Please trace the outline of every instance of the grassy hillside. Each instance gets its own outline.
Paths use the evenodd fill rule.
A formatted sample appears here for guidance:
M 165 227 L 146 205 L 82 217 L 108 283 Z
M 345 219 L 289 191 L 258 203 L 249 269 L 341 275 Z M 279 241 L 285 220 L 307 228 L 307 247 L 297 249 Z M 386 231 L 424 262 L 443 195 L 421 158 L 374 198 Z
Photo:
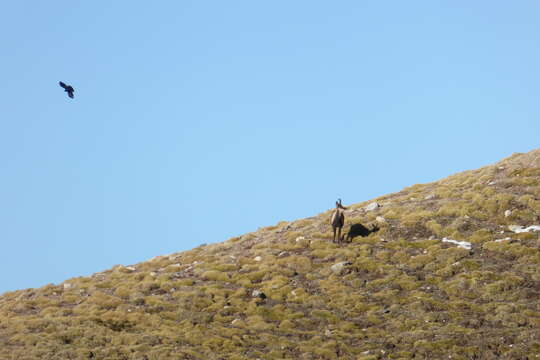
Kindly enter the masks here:
M 119 266 L 91 276 L 70 279 L 61 284 L 7 293 L 0 297 L 0 359 L 413 359 L 537 359 L 540 353 L 540 234 L 528 226 L 540 224 L 540 149 L 526 154 L 516 154 L 494 165 L 454 175 L 434 183 L 414 185 L 399 192 L 350 206 L 346 213 L 345 235 L 352 228 L 350 243 L 334 244 L 329 223 L 330 211 L 298 221 L 285 222 L 216 244 L 208 245 L 129 266 Z M 381 206 L 368 212 L 365 207 L 375 201 Z

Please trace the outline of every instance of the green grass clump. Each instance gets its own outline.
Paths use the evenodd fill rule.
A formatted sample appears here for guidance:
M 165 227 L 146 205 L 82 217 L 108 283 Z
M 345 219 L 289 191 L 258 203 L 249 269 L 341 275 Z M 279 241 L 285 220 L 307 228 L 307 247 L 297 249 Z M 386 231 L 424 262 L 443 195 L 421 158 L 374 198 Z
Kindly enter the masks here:
M 216 281 L 227 282 L 229 281 L 229 277 L 227 273 L 216 270 L 211 270 L 203 273 L 201 277 L 206 280 L 211 280 Z

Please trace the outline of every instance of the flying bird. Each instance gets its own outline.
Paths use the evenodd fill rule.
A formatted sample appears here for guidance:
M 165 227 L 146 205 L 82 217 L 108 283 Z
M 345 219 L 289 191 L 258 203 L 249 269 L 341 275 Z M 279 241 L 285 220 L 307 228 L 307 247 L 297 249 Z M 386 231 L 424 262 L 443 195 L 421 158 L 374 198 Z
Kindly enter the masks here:
M 74 89 L 71 85 L 67 85 L 64 83 L 60 81 L 59 84 L 64 90 L 68 95 L 70 98 L 74 98 Z

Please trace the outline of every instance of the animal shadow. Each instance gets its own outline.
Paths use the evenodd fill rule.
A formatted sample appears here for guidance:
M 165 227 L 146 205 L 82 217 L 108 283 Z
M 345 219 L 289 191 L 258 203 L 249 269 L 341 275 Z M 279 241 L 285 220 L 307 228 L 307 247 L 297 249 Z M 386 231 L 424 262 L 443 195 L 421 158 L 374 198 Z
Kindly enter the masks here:
M 372 225 L 370 229 L 360 223 L 356 223 L 358 224 L 352 224 L 346 238 L 348 242 L 351 242 L 354 238 L 359 236 L 364 237 L 376 232 L 380 229 L 377 225 Z

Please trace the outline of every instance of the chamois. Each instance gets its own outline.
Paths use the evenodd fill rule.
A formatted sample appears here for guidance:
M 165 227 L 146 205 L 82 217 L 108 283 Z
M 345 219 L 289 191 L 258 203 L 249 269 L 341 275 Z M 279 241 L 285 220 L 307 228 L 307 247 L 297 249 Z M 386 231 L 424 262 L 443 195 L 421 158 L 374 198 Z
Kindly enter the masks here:
M 338 231 L 337 230 L 338 239 L 338 243 L 341 242 L 341 230 L 344 224 L 344 214 L 343 210 L 347 208 L 341 205 L 341 199 L 338 199 L 338 201 L 336 201 L 336 207 L 332 215 L 331 219 L 331 223 L 333 230 L 333 242 L 336 242 L 336 228 Z

